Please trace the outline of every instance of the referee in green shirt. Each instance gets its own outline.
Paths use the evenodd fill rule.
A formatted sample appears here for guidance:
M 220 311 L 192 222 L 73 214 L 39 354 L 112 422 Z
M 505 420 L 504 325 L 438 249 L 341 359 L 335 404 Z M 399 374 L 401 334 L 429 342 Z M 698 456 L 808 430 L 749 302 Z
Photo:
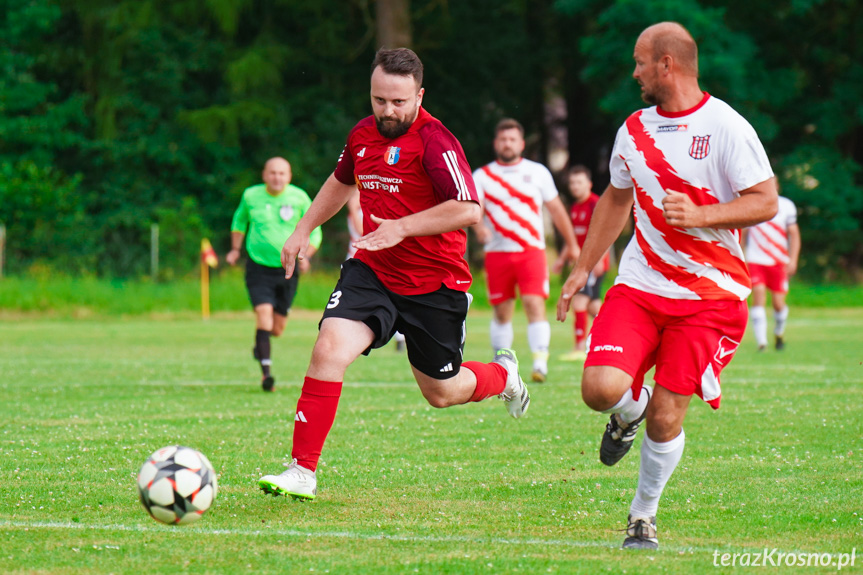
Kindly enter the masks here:
M 271 353 L 270 336 L 279 336 L 285 328 L 288 313 L 297 290 L 299 275 L 295 274 L 287 280 L 280 259 L 283 245 L 311 204 L 311 200 L 305 191 L 290 184 L 292 174 L 290 165 L 284 158 L 276 157 L 266 161 L 262 176 L 264 183 L 247 188 L 233 217 L 231 228 L 232 248 L 225 260 L 233 266 L 238 261 L 244 238 L 249 258 L 246 265 L 245 279 L 250 299 L 256 314 L 256 332 L 253 356 L 260 362 L 262 373 L 262 389 L 272 391 L 275 381 L 271 373 Z M 306 258 L 299 261 L 300 273 L 309 271 L 309 259 L 320 246 L 322 238 L 321 228 L 317 228 L 312 232 Z

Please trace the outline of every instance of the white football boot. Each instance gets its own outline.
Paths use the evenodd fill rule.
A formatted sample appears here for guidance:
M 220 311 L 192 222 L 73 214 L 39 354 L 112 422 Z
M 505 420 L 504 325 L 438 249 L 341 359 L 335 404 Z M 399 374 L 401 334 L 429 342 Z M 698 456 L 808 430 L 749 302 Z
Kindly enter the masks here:
M 508 349 L 501 349 L 496 352 L 494 363 L 501 365 L 507 370 L 508 375 L 504 390 L 498 396 L 505 401 L 507 409 L 510 415 L 515 418 L 519 418 L 525 414 L 528 409 L 530 402 L 530 396 L 526 386 L 522 380 L 518 372 L 518 361 L 514 350 Z
M 316 473 L 298 464 L 296 458 L 289 463 L 284 464 L 288 469 L 278 475 L 267 475 L 261 478 L 258 483 L 259 487 L 265 492 L 275 496 L 282 495 L 288 495 L 296 499 L 313 500 L 316 496 Z

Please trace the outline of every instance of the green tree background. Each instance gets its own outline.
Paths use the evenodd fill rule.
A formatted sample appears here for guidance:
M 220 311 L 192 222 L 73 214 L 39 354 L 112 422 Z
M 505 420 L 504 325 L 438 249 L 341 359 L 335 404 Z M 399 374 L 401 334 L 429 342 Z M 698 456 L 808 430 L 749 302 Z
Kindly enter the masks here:
M 229 220 L 244 188 L 258 182 L 264 160 L 278 154 L 291 160 L 295 183 L 313 195 L 333 168 L 349 128 L 368 112 L 368 69 L 380 37 L 408 38 L 426 65 L 426 107 L 459 137 L 473 166 L 491 160 L 491 129 L 502 116 L 514 116 L 526 124 L 530 157 L 552 163 L 556 147 L 564 146 L 570 162 L 592 167 L 600 190 L 606 182 L 607 153 L 619 123 L 642 104 L 632 77 L 632 47 L 640 30 L 659 20 L 677 20 L 689 28 L 700 45 L 702 88 L 729 102 L 755 125 L 772 159 L 784 193 L 798 204 L 804 241 L 803 272 L 810 280 L 860 280 L 863 254 L 863 45 L 855 40 L 863 25 L 863 5 L 853 0 L 532 0 L 452 2 L 445 0 L 176 0 L 0 0 L 0 221 L 8 228 L 7 273 L 24 274 L 37 269 L 112 277 L 135 277 L 148 274 L 150 225 L 161 225 L 163 274 L 168 277 L 193 271 L 201 235 L 210 236 L 219 251 L 227 249 Z M 341 259 L 347 239 L 341 217 L 327 224 L 323 258 L 333 263 Z M 380 27 L 401 9 L 409 15 L 410 25 L 385 34 Z

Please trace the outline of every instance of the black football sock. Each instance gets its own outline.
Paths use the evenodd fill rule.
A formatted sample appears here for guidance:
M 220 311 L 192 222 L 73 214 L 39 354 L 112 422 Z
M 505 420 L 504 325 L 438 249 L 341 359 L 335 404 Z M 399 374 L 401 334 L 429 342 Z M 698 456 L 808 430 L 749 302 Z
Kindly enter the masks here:
M 258 329 L 256 332 L 256 358 L 260 361 L 263 377 L 270 377 L 271 357 L 270 331 Z

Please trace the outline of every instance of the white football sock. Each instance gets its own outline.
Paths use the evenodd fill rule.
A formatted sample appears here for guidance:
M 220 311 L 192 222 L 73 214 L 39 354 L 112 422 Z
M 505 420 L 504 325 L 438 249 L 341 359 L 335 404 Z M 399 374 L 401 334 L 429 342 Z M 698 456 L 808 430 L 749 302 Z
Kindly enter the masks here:
M 634 401 L 631 387 L 627 390 L 618 402 L 611 408 L 601 413 L 610 414 L 615 413 L 619 415 L 621 420 L 627 423 L 631 422 L 638 418 L 644 411 L 647 405 L 652 389 L 644 385 L 638 401 Z
M 546 321 L 530 323 L 527 328 L 527 333 L 529 345 L 532 352 L 533 360 L 533 368 L 545 372 L 547 371 L 547 362 L 549 354 L 550 334 L 550 324 Z
M 780 311 L 774 311 L 775 326 L 774 330 L 774 334 L 781 337 L 784 333 L 785 327 L 789 312 L 788 306 L 786 304 L 785 308 Z
M 513 328 L 511 322 L 503 323 L 498 323 L 496 320 L 492 319 L 490 326 L 490 336 L 491 344 L 495 352 L 501 349 L 512 347 L 513 337 Z
M 684 450 L 685 435 L 682 429 L 680 434 L 674 439 L 668 442 L 662 443 L 655 442 L 645 435 L 641 447 L 641 458 L 638 485 L 635 496 L 630 508 L 630 514 L 635 517 L 655 517 L 657 513 L 659 500 L 664 488 L 680 460 Z
M 767 322 L 766 311 L 763 306 L 753 306 L 750 310 L 750 318 L 752 322 L 752 328 L 758 346 L 767 346 Z

